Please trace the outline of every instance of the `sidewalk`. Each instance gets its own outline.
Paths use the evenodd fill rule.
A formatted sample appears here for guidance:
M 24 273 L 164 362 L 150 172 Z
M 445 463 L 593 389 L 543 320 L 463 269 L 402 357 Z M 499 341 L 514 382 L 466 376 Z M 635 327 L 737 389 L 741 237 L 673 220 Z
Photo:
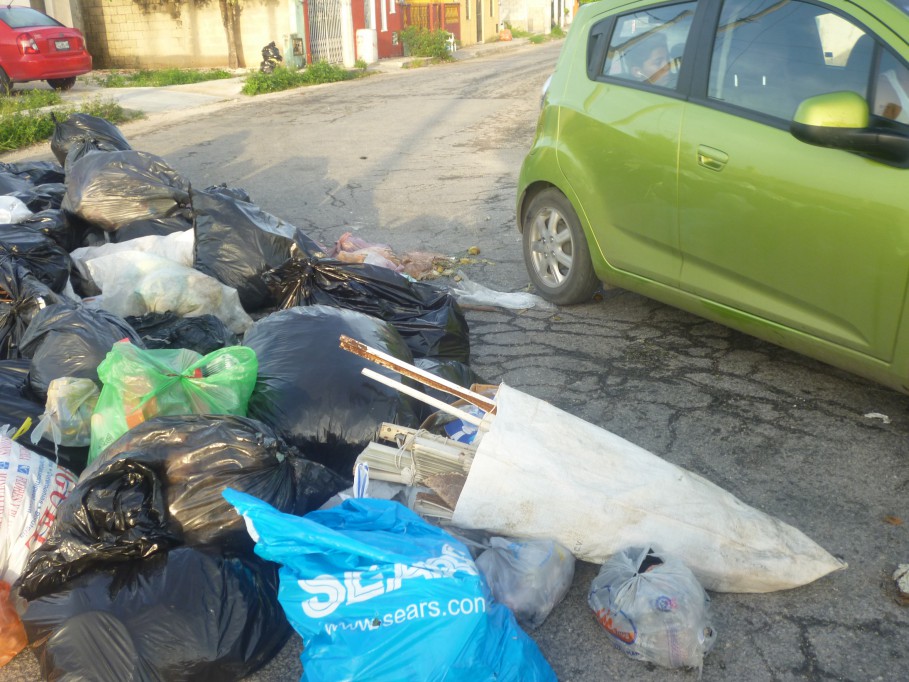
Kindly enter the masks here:
M 241 93 L 245 76 L 209 81 L 193 84 L 158 87 L 104 88 L 92 82 L 90 77 L 78 79 L 72 90 L 61 93 L 64 101 L 76 103 L 97 97 L 116 100 L 123 108 L 151 113 L 186 110 L 210 104 L 249 98 Z M 528 38 L 521 38 L 510 41 L 498 41 L 470 46 L 456 51 L 453 56 L 458 61 L 479 57 L 529 44 Z M 400 72 L 406 64 L 418 58 L 404 57 L 400 58 L 383 59 L 368 67 L 369 71 L 383 73 Z M 47 88 L 46 83 L 22 84 L 18 88 Z

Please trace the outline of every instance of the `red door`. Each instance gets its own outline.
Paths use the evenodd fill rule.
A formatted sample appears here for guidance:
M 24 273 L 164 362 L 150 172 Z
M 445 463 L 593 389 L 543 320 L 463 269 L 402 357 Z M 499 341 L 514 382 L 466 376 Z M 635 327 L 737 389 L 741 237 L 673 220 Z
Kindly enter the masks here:
M 404 26 L 403 21 L 403 7 L 394 0 L 374 0 L 374 14 L 376 18 L 377 42 L 378 59 L 400 57 L 404 55 L 401 33 Z M 383 4 L 385 8 L 384 21 L 382 11 Z

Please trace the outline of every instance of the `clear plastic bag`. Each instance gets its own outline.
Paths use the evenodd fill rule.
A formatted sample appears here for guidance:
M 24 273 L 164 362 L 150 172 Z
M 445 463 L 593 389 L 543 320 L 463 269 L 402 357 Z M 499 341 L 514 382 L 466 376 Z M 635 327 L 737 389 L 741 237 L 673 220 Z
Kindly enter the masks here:
M 181 317 L 189 317 L 213 314 L 224 322 L 233 333 L 244 333 L 253 322 L 241 305 L 236 290 L 199 271 L 153 254 L 134 251 L 125 251 L 105 255 L 86 261 L 86 268 L 91 279 L 103 293 L 101 307 L 119 316 L 139 316 L 151 312 L 172 312 Z
M 650 549 L 630 548 L 617 553 L 604 563 L 597 577 L 593 580 L 588 597 L 588 602 L 600 623 L 610 635 L 611 642 L 628 657 L 648 661 L 669 668 L 691 667 L 701 669 L 704 656 L 714 645 L 716 634 L 709 615 L 709 598 L 692 572 L 679 560 L 658 556 Z
M 46 437 L 58 445 L 77 447 L 84 447 L 90 445 L 91 435 L 91 417 L 98 399 L 100 392 L 94 381 L 88 378 L 62 377 L 51 381 L 48 387 L 45 412 L 30 436 L 32 443 L 37 443 L 42 437 Z
M 535 629 L 541 625 L 555 606 L 565 597 L 572 583 L 575 567 L 575 559 L 568 549 L 553 540 L 514 540 L 493 536 L 490 540 L 490 548 L 481 553 L 476 560 L 476 564 L 486 579 L 495 599 L 511 608 L 519 623 L 527 629 Z

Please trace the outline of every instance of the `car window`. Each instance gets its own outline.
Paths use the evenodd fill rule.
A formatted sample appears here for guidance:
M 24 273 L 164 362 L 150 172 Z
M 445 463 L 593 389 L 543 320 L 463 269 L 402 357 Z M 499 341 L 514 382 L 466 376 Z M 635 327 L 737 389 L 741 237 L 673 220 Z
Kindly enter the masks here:
M 690 2 L 658 7 L 618 17 L 609 43 L 602 75 L 646 84 L 658 87 L 672 88 L 676 86 L 685 46 L 689 34 L 696 3 Z
M 888 50 L 883 50 L 876 76 L 875 100 L 872 109 L 874 114 L 890 119 L 898 123 L 909 125 L 909 69 Z
M 4 7 L 0 9 L 0 19 L 11 28 L 15 29 L 44 26 L 56 27 L 63 25 L 50 17 L 42 13 L 27 7 Z
M 826 8 L 809 3 L 774 0 L 729 0 L 723 4 L 712 55 L 708 91 L 710 98 L 790 121 L 801 100 L 823 93 L 850 90 L 867 98 L 874 41 L 860 27 Z

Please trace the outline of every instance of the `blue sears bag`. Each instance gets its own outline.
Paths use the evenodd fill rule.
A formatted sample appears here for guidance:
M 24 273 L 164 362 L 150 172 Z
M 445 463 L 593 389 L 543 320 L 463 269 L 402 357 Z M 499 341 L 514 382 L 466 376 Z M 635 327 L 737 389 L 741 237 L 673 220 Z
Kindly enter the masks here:
M 281 564 L 279 599 L 291 624 L 304 640 L 302 682 L 357 680 L 431 682 L 436 680 L 474 682 L 486 680 L 522 682 L 553 681 L 557 679 L 533 640 L 520 629 L 508 607 L 494 601 L 468 550 L 458 541 L 396 502 L 370 499 L 348 499 L 339 506 L 298 517 L 286 514 L 249 495 L 228 489 L 222 495 L 243 515 L 259 556 Z

